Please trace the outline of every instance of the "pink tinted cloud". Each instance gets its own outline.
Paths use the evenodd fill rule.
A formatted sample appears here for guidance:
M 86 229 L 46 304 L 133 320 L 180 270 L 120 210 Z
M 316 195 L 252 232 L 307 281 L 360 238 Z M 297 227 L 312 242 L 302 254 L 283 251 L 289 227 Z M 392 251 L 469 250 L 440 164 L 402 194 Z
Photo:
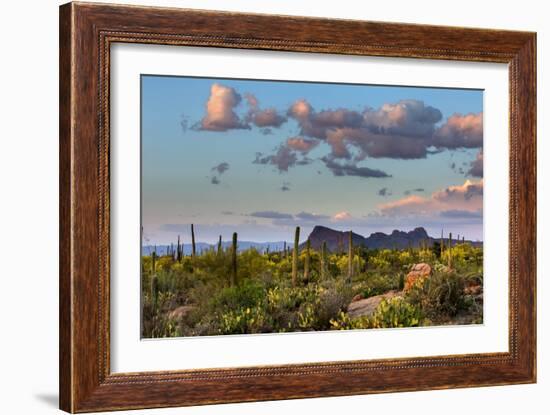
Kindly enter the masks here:
M 262 128 L 271 127 L 279 127 L 288 120 L 287 118 L 279 113 L 275 108 L 260 109 L 259 104 L 257 97 L 249 93 L 245 95 L 249 109 L 247 116 L 247 120 L 252 123 L 258 127 Z
M 459 114 L 455 114 L 448 118 L 446 122 L 434 133 L 434 146 L 452 149 L 459 148 L 475 148 L 483 146 L 483 112 L 475 114 L 471 113 L 465 115 Z
M 319 144 L 318 140 L 311 139 L 307 139 L 300 137 L 294 137 L 287 139 L 286 145 L 293 150 L 298 151 L 304 154 L 309 152 Z
M 349 212 L 345 211 L 341 211 L 332 216 L 332 220 L 335 221 L 342 221 L 349 220 L 353 217 L 352 216 Z
M 450 186 L 444 189 L 436 191 L 430 197 L 422 197 L 418 195 L 411 195 L 398 200 L 379 205 L 379 210 L 382 215 L 391 216 L 426 215 L 444 214 L 444 212 L 451 211 L 478 212 L 483 208 L 483 180 L 476 182 L 466 180 L 462 185 Z

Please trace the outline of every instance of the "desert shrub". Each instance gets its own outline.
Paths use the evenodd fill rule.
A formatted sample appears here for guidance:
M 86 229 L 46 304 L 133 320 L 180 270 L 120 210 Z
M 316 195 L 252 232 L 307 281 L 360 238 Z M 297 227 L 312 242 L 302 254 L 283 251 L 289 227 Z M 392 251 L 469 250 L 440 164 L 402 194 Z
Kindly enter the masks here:
M 366 329 L 372 328 L 369 317 L 365 316 L 352 318 L 345 312 L 341 311 L 336 317 L 330 320 L 331 329 L 336 330 Z
M 390 299 L 383 299 L 378 306 L 370 320 L 372 328 L 384 328 L 407 327 L 415 327 L 419 326 L 423 318 L 423 315 L 420 307 L 409 303 L 401 296 L 397 296 Z
M 260 302 L 261 302 L 265 294 L 262 283 L 255 280 L 245 280 L 236 286 L 226 287 L 219 290 L 211 299 L 209 304 L 211 308 L 218 309 L 235 310 L 255 307 Z
M 383 299 L 378 306 L 372 316 L 363 316 L 352 318 L 344 312 L 340 312 L 335 319 L 330 320 L 331 328 L 337 330 L 384 328 L 411 327 L 419 326 L 423 320 L 423 314 L 420 308 L 407 302 L 403 297 L 398 296 L 390 299 Z
M 422 284 L 414 287 L 407 293 L 407 297 L 410 302 L 418 306 L 431 318 L 437 318 L 443 316 L 447 316 L 451 317 L 456 316 L 459 311 L 467 309 L 471 304 L 471 300 L 464 295 L 465 284 L 466 280 L 464 276 L 459 275 L 454 272 L 435 272 L 431 277 L 424 280 Z
M 399 275 L 392 275 L 384 274 L 377 272 L 369 273 L 365 280 L 366 284 L 365 288 L 362 293 L 365 299 L 369 297 L 382 294 L 394 289 L 399 289 Z
M 219 317 L 219 328 L 220 334 L 249 334 L 265 332 L 270 326 L 270 318 L 269 316 L 262 307 L 257 306 L 257 307 L 238 308 L 234 310 L 228 310 L 222 313 Z

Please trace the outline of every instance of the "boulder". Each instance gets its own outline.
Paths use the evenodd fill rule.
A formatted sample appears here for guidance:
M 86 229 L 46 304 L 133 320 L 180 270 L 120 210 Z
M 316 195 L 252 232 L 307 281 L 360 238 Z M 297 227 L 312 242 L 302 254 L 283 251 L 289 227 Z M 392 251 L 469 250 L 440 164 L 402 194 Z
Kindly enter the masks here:
M 352 298 L 351 302 L 354 302 L 364 299 L 364 298 L 363 294 L 360 293 L 356 295 Z
M 372 315 L 382 300 L 383 299 L 388 299 L 400 295 L 401 293 L 400 291 L 392 290 L 380 295 L 374 296 L 364 299 L 353 301 L 348 305 L 347 310 L 349 317 L 353 318 L 358 317 L 364 316 L 368 316 Z
M 430 265 L 426 263 L 419 263 L 413 265 L 410 272 L 407 275 L 405 279 L 404 291 L 408 291 L 414 286 L 429 277 L 432 273 L 432 269 Z
M 176 308 L 168 313 L 168 317 L 173 320 L 179 320 L 183 317 L 187 315 L 190 311 L 194 309 L 195 307 L 191 305 L 185 305 Z

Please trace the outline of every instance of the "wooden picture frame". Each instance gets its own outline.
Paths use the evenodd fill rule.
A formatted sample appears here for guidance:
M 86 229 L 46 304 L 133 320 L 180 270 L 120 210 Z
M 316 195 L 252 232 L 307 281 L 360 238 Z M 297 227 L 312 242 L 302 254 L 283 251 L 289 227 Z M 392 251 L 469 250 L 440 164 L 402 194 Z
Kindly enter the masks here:
M 69 412 L 83 412 L 329 396 L 526 383 L 536 382 L 536 34 L 525 32 L 279 16 L 98 4 L 70 3 L 60 7 L 60 408 Z M 340 54 L 505 63 L 509 65 L 510 188 L 509 279 L 509 352 L 413 358 L 297 364 L 278 366 L 135 373 L 110 373 L 109 274 L 110 261 L 109 182 L 109 78 L 110 46 L 117 42 Z

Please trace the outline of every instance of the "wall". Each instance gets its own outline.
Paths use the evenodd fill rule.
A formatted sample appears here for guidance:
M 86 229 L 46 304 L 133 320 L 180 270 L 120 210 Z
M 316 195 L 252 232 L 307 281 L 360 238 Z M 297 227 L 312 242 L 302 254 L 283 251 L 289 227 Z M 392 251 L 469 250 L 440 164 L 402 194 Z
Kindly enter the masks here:
M 3 191 L 0 206 L 0 254 L 2 258 L 0 308 L 2 341 L 0 359 L 2 394 L 0 405 L 3 413 L 55 413 L 57 405 L 57 210 L 58 184 L 57 104 L 58 68 L 57 1 L 46 0 L 5 2 L 2 7 L 2 30 L 1 101 L 2 109 L 0 165 Z M 454 414 L 493 412 L 508 414 L 521 412 L 542 413 L 549 406 L 550 362 L 546 352 L 550 345 L 548 339 L 549 303 L 542 300 L 549 286 L 543 271 L 548 267 L 549 238 L 540 231 L 548 229 L 549 193 L 539 185 L 539 384 L 529 385 L 288 401 L 146 411 L 142 413 L 175 414 L 231 414 L 330 413 L 358 411 L 371 413 Z M 132 3 L 269 13 L 499 28 L 538 31 L 538 112 L 546 115 L 550 98 L 548 84 L 543 83 L 543 68 L 548 66 L 550 28 L 545 20 L 545 2 L 525 0 L 520 3 L 511 1 L 485 2 L 468 0 L 453 4 L 436 1 L 359 2 L 351 0 L 327 1 L 264 0 L 255 2 L 242 0 L 136 1 Z M 539 115 L 539 184 L 546 183 L 550 178 L 548 163 L 541 159 L 550 153 L 550 145 L 542 138 L 548 136 L 548 120 Z

